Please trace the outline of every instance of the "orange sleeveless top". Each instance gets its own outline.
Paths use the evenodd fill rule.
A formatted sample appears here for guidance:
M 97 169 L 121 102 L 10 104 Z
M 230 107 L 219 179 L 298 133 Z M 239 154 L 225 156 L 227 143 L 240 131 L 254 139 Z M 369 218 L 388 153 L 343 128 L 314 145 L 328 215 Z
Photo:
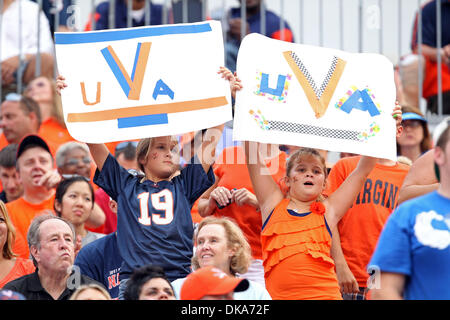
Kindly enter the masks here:
M 276 207 L 264 224 L 261 236 L 263 251 L 263 263 L 265 271 L 266 288 L 274 300 L 338 300 L 342 299 L 334 268 L 334 262 L 331 256 L 331 234 L 323 214 L 312 212 L 299 214 L 294 212 L 289 212 L 287 208 L 290 200 L 285 198 Z

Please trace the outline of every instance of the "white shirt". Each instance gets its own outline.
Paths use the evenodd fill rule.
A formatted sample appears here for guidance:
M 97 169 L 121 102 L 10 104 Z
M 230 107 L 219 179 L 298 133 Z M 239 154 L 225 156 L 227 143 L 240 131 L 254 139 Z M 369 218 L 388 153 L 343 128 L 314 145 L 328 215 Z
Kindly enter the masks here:
M 22 54 L 36 54 L 38 43 L 38 17 L 39 7 L 37 3 L 26 0 L 16 0 L 10 5 L 2 15 L 0 45 L 0 62 L 9 58 L 20 54 L 20 42 L 19 31 L 21 28 L 22 40 Z M 39 15 L 40 21 L 40 52 L 53 54 L 54 46 L 48 21 L 42 10 Z M 21 12 L 21 26 L 19 26 L 19 4 Z

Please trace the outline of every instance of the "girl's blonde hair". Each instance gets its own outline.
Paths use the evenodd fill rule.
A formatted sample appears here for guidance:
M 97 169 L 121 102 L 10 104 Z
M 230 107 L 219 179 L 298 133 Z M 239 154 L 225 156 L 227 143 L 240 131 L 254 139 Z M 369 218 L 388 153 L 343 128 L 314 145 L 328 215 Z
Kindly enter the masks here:
M 224 228 L 228 244 L 228 248 L 233 249 L 235 252 L 231 259 L 229 272 L 233 275 L 246 273 L 250 265 L 252 257 L 250 245 L 241 229 L 231 218 L 225 217 L 207 217 L 201 221 L 194 235 L 194 243 L 196 243 L 199 231 L 207 225 L 214 224 L 220 225 Z M 195 254 L 192 258 L 192 268 L 195 270 L 201 267 Z
M 327 178 L 328 172 L 325 158 L 322 155 L 317 149 L 311 148 L 302 147 L 291 154 L 287 162 L 286 169 L 286 176 L 289 177 L 290 172 L 299 161 L 305 158 L 310 157 L 316 157 L 320 161 L 324 175 L 325 183 Z M 325 199 L 323 195 L 319 195 L 317 201 L 322 201 Z M 285 194 L 287 194 L 288 190 L 286 186 Z
M 7 227 L 7 235 L 5 245 L 4 243 L 2 254 L 4 259 L 8 259 L 8 260 L 13 258 L 18 255 L 13 252 L 12 247 L 15 241 L 16 232 L 14 227 L 11 221 L 9 216 L 8 211 L 3 201 L 0 200 L 0 210 L 3 214 L 4 219 Z

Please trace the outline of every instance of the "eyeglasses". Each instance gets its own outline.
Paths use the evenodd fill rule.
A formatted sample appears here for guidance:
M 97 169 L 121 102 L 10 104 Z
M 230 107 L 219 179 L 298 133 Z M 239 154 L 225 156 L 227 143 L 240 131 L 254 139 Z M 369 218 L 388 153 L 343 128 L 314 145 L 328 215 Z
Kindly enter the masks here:
M 119 152 L 131 146 L 132 147 L 136 148 L 138 144 L 138 142 L 136 141 L 125 141 L 118 144 L 115 149 L 115 153 Z
M 84 176 L 76 174 L 61 174 L 62 178 L 66 180 L 76 178 L 81 178 L 85 180 L 86 182 L 90 182 L 90 179 Z
M 402 126 L 405 127 L 416 128 L 420 126 L 421 126 L 421 121 L 419 120 L 404 120 L 406 121 L 402 121 Z
M 84 164 L 87 165 L 91 163 L 91 159 L 89 157 L 85 157 L 81 159 L 79 158 L 71 158 L 66 161 L 64 165 L 65 166 L 73 166 L 78 165 L 80 161 Z

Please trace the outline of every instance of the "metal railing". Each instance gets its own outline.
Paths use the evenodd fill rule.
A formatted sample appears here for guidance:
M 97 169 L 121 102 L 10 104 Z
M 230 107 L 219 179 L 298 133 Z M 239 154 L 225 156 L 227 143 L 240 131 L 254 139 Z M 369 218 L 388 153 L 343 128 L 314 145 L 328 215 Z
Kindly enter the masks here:
M 407 23 L 410 27 L 405 29 L 405 11 L 413 9 L 418 15 L 417 33 L 418 41 L 418 56 L 422 56 L 422 16 L 420 8 L 427 1 L 421 0 L 414 1 L 410 0 L 303 0 L 291 1 L 277 0 L 261 1 L 260 8 L 261 15 L 260 28 L 262 34 L 266 34 L 266 11 L 271 10 L 281 17 L 279 28 L 283 37 L 287 22 L 291 27 L 296 43 L 304 43 L 308 42 L 307 36 L 314 34 L 315 41 L 314 45 L 337 48 L 345 51 L 368 52 L 375 52 L 386 55 L 397 65 L 401 75 L 403 66 L 399 59 L 404 55 L 411 52 L 403 43 L 410 43 L 413 17 L 409 17 Z M 224 26 L 227 22 L 226 10 L 231 6 L 238 5 L 238 1 L 214 0 L 162 0 L 153 2 L 163 5 L 162 24 L 178 22 L 192 22 L 196 16 L 199 20 L 204 20 L 211 16 L 211 10 L 214 6 L 222 11 L 221 20 Z M 69 7 L 63 8 L 71 15 L 79 14 L 82 6 L 90 14 L 85 23 L 90 21 L 91 29 L 95 30 L 96 23 L 95 18 L 96 7 L 101 1 L 83 1 L 77 0 Z M 22 46 L 21 32 L 19 32 L 18 44 L 20 65 L 16 78 L 15 89 L 18 93 L 22 92 L 24 85 L 23 80 L 24 54 Z M 441 56 L 437 54 L 438 115 L 442 116 L 443 112 Z M 419 107 L 423 109 L 423 60 L 419 58 L 417 76 L 418 94 Z M 37 46 L 35 76 L 41 75 L 40 42 L 41 22 L 39 18 L 36 28 Z M 352 22 L 356 20 L 356 27 L 350 27 L 357 32 L 357 45 L 351 48 L 344 42 L 354 34 L 348 32 L 349 14 Z M 437 37 L 437 47 L 441 48 L 441 3 L 437 1 L 436 13 Z M 115 3 L 122 0 L 104 0 L 110 2 L 110 7 L 108 20 L 110 28 L 115 28 Z M 151 25 L 150 0 L 145 0 L 145 25 Z M 375 34 L 370 30 L 370 35 L 363 34 L 369 19 L 378 25 L 373 29 L 379 31 Z M 397 46 L 396 51 L 386 45 L 387 41 L 386 34 L 396 37 Z M 5 0 L 0 0 L 0 34 L 8 32 L 3 26 L 2 19 Z M 325 25 L 329 20 L 326 15 L 330 16 L 331 10 L 336 24 L 331 28 L 332 35 L 326 30 Z M 133 23 L 131 12 L 132 8 L 132 2 L 128 1 L 127 27 L 131 27 Z M 55 30 L 59 29 L 61 21 L 58 14 L 52 14 Z M 243 19 L 247 18 L 246 2 L 243 0 L 240 12 Z M 17 29 L 20 31 L 24 22 L 19 13 Z M 307 24 L 308 19 L 317 14 L 316 24 Z M 38 15 L 42 12 L 43 0 L 35 0 L 39 8 Z M 83 26 L 77 26 L 72 21 L 72 30 L 83 31 Z M 246 26 L 241 24 L 241 39 L 245 36 Z M 53 11 L 58 13 L 61 8 L 56 7 L 59 1 L 54 1 Z M 377 48 L 366 48 L 368 43 L 372 44 L 377 43 Z M 395 19 L 397 24 L 395 36 L 389 31 L 395 27 Z M 327 38 L 338 38 L 338 42 L 331 43 Z M 1 80 L 0 97 L 5 89 Z M 199 6 L 202 12 L 191 14 L 191 10 L 198 10 Z M 21 2 L 19 0 L 19 12 L 21 12 Z M 224 40 L 228 36 L 224 29 Z M 181 11 L 181 18 L 175 13 Z M 55 62 L 55 76 L 57 71 Z M 0 73 L 2 68 L 0 63 Z

